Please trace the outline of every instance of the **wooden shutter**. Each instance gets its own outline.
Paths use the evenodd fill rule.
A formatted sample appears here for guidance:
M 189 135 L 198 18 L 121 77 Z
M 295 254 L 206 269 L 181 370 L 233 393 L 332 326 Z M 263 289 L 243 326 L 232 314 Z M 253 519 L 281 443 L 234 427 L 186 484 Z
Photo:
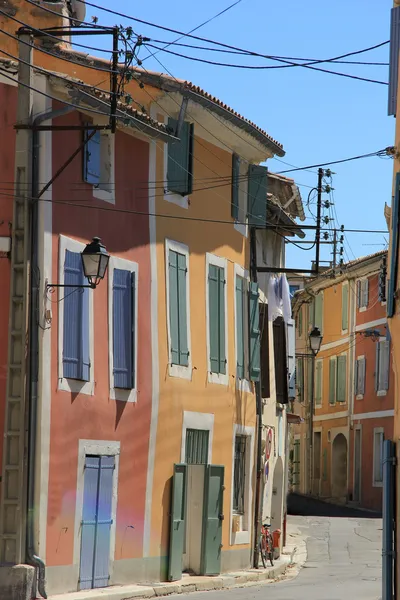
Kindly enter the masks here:
M 295 368 L 296 364 L 295 357 L 295 320 L 289 319 L 287 323 L 287 338 L 288 360 L 288 379 L 289 383 L 288 388 L 288 393 L 289 399 L 295 399 L 296 394 L 295 385 Z
M 397 102 L 398 80 L 399 59 L 400 43 L 400 7 L 391 8 L 390 44 L 389 69 L 388 107 L 388 115 L 396 116 Z
M 134 388 L 134 362 L 133 358 L 134 342 L 134 289 L 135 281 L 134 274 L 127 270 L 114 269 L 113 280 L 113 368 L 114 384 L 115 388 L 130 389 Z
M 266 226 L 267 191 L 267 178 L 268 168 L 257 165 L 249 165 L 248 184 L 248 221 L 249 225 L 262 226 Z
M 276 390 L 276 399 L 278 403 L 288 403 L 287 378 L 286 349 L 286 339 L 284 322 L 282 317 L 278 317 L 273 323 L 274 349 L 275 380 Z
M 361 358 L 356 361 L 356 367 L 357 367 L 355 376 L 356 380 L 356 394 L 359 395 L 364 395 L 365 391 L 365 367 L 366 363 L 365 358 Z
M 83 152 L 84 160 L 83 171 L 84 169 L 83 177 L 86 182 L 93 185 L 99 185 L 101 174 L 101 154 L 100 150 L 101 146 L 101 135 L 98 129 L 93 136 L 88 140 L 93 130 L 86 130 L 84 133 L 86 143 Z
M 347 330 L 348 328 L 348 284 L 346 283 L 347 284 L 342 284 L 342 330 Z
M 176 365 L 187 366 L 189 362 L 188 337 L 187 308 L 187 272 L 186 255 L 170 250 L 169 251 L 169 307 L 171 351 L 171 363 Z
M 354 369 L 354 393 L 356 396 L 360 393 L 359 390 L 359 377 L 358 379 L 359 373 L 359 359 L 357 359 L 355 360 Z
M 225 337 L 225 288 L 224 269 L 220 267 L 210 264 L 208 277 L 209 287 L 209 328 L 210 350 L 210 364 L 211 372 L 225 374 L 226 370 Z
M 399 233 L 399 218 L 400 196 L 400 173 L 396 173 L 396 177 L 394 195 L 392 202 L 392 212 L 391 235 L 390 258 L 390 267 L 387 298 L 387 315 L 389 318 L 393 317 L 395 310 L 395 294 L 397 287 L 398 259 Z M 395 9 L 398 10 L 400 6 Z
M 369 280 L 367 279 L 366 278 L 363 282 L 363 302 L 362 306 L 365 307 L 369 306 L 368 305 L 369 295 Z
M 334 357 L 329 359 L 329 403 L 332 405 L 336 403 L 336 378 L 337 372 L 336 374 L 337 368 L 336 364 L 337 362 L 336 357 Z
M 389 384 L 389 369 L 390 347 L 390 341 L 382 341 L 378 343 L 379 347 L 379 363 L 378 368 L 379 376 L 378 391 L 383 391 L 388 390 Z
M 66 292 L 63 300 L 64 306 L 63 341 L 63 377 L 68 378 L 89 381 L 90 377 L 89 336 L 89 289 L 75 289 L 65 288 Z M 84 276 L 82 266 L 82 262 L 80 253 L 76 253 L 66 250 L 65 254 L 64 271 L 64 284 L 67 286 L 80 286 L 84 284 Z
M 237 377 L 243 379 L 245 375 L 244 372 L 245 346 L 245 334 L 244 329 L 245 325 L 244 312 L 245 307 L 244 300 L 245 281 L 242 277 L 236 276 L 235 286 L 236 302 L 236 343 Z
M 337 359 L 337 402 L 344 403 L 346 402 L 346 385 L 347 363 L 347 355 L 340 355 Z
M 185 121 L 182 125 L 180 139 L 179 141 L 168 143 L 168 153 L 167 176 L 168 191 L 176 193 L 185 196 L 192 193 L 193 175 L 193 162 L 192 158 L 193 152 L 193 125 Z M 176 132 L 177 121 L 169 117 L 168 122 L 169 127 Z
M 319 328 L 320 332 L 323 333 L 323 292 L 320 292 L 315 298 L 315 326 Z
M 269 330 L 268 309 L 268 305 L 261 303 L 259 307 L 260 311 L 260 355 L 261 377 L 261 390 L 262 398 L 270 398 L 270 365 L 269 342 Z
M 240 171 L 240 160 L 238 155 L 234 154 L 232 156 L 232 189 L 231 208 L 231 212 L 233 219 L 238 220 L 239 214 L 239 193 Z
M 315 381 L 315 402 L 317 406 L 321 406 L 322 404 L 322 394 L 323 378 L 322 380 L 323 372 L 322 370 L 323 366 L 323 361 L 321 360 L 317 360 L 316 362 Z
M 249 289 L 249 375 L 251 381 L 260 381 L 260 340 L 259 317 L 259 297 L 258 284 L 254 282 L 250 282 Z
M 357 280 L 357 307 L 360 308 L 361 308 L 361 281 L 359 280 Z

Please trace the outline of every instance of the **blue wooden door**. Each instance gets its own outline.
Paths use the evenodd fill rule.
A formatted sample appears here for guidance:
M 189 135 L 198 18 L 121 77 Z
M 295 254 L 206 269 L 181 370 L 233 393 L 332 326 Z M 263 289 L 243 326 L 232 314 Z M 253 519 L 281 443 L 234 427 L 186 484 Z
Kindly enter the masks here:
M 108 585 L 109 577 L 110 534 L 112 522 L 112 504 L 113 476 L 115 465 L 115 456 L 91 456 L 87 455 L 85 461 L 84 486 L 83 506 L 81 528 L 81 549 L 79 589 L 88 589 L 104 587 Z

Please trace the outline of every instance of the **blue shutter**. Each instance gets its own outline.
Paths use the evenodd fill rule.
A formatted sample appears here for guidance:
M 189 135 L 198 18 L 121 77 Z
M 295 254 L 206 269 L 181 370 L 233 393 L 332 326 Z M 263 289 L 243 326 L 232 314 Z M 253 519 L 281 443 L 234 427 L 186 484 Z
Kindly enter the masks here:
M 94 562 L 96 531 L 98 485 L 100 463 L 100 456 L 87 456 L 85 462 L 84 485 L 81 530 L 81 547 L 80 566 L 79 589 L 91 589 L 93 584 L 93 566 Z
M 254 282 L 250 282 L 249 293 L 249 354 L 250 358 L 249 363 L 249 370 L 250 380 L 255 381 L 260 381 L 260 339 L 259 316 L 259 299 L 258 284 Z
M 388 115 L 396 116 L 397 106 L 398 76 L 399 62 L 400 36 L 400 7 L 395 7 L 391 9 L 390 47 L 389 70 L 388 106 Z
M 243 380 L 244 376 L 244 364 L 245 352 L 244 339 L 245 341 L 244 328 L 245 323 L 244 316 L 244 286 L 245 282 L 242 277 L 236 276 L 235 290 L 236 298 L 236 341 L 237 377 Z
M 125 389 L 132 389 L 134 386 L 134 326 L 135 274 L 126 270 L 114 269 L 113 282 L 113 365 L 114 387 Z
M 115 456 L 100 456 L 100 469 L 97 512 L 97 526 L 95 552 L 94 576 L 93 585 L 94 589 L 108 586 L 109 576 L 110 538 L 112 519 L 112 510 L 113 480 L 115 464 Z
M 168 153 L 167 176 L 168 191 L 176 193 L 185 196 L 192 193 L 193 177 L 193 125 L 185 121 L 182 125 L 179 141 L 171 142 L 168 143 Z M 177 121 L 169 117 L 168 124 L 171 130 L 176 131 L 177 125 Z
M 387 305 L 387 315 L 389 318 L 393 317 L 395 310 L 395 294 L 397 286 L 398 258 L 399 234 L 399 225 L 400 183 L 400 173 L 396 173 L 396 177 L 394 195 L 392 205 L 392 220 L 390 254 L 390 269 L 388 286 Z
M 257 165 L 249 165 L 248 184 L 248 221 L 249 225 L 261 226 L 261 227 L 266 225 L 267 195 L 267 178 L 268 168 Z
M 81 254 L 66 250 L 64 268 L 64 284 L 72 288 L 66 287 L 64 299 L 63 348 L 63 377 L 68 378 L 89 381 L 90 377 L 89 332 L 89 290 L 82 288 L 71 289 L 75 286 L 80 286 L 84 284 L 84 276 L 82 267 Z
M 84 181 L 93 185 L 99 185 L 100 181 L 101 163 L 100 145 L 101 137 L 99 129 L 86 143 L 84 147 Z M 87 130 L 85 133 L 85 138 L 87 139 L 93 130 Z
M 239 194 L 240 160 L 238 155 L 234 154 L 232 156 L 232 191 L 231 208 L 231 212 L 233 219 L 238 220 L 239 214 Z

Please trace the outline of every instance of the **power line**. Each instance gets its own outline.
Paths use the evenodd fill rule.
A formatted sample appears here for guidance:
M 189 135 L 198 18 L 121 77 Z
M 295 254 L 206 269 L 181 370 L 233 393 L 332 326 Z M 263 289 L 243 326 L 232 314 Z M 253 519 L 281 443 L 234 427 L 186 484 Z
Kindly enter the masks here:
M 355 160 L 371 157 L 382 155 L 387 153 L 390 147 L 385 148 L 376 152 L 351 157 L 344 159 L 322 163 L 318 164 L 308 165 L 304 167 L 298 167 L 287 170 L 280 171 L 276 174 L 283 174 L 303 170 L 314 168 L 327 166 L 335 164 L 338 164 Z
M 54 15 L 60 18 L 60 13 L 43 6 L 37 2 L 32 0 L 24 0 L 27 2 L 32 5 L 36 8 L 39 8 L 44 11 Z M 99 25 L 93 22 L 87 22 L 74 17 L 74 21 L 92 28 L 95 29 L 109 29 L 111 30 L 112 28 L 107 27 Z M 84 0 L 82 3 L 85 4 Z

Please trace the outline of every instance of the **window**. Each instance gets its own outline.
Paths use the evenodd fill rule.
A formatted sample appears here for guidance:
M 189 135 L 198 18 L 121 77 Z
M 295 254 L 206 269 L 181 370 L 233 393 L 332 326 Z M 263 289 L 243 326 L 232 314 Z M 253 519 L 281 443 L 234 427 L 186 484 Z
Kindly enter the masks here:
M 337 376 L 337 361 L 336 357 L 331 357 L 329 361 L 329 403 L 333 406 L 336 402 L 336 388 L 337 380 L 336 382 Z
M 89 332 L 89 289 L 67 289 L 63 301 L 64 314 L 63 325 L 63 374 L 65 378 L 86 381 L 90 380 Z M 66 250 L 64 266 L 64 285 L 73 287 L 84 285 L 85 281 L 80 253 Z
M 347 398 L 346 388 L 347 388 L 347 355 L 341 355 L 337 357 L 337 370 L 336 401 L 339 403 L 345 403 Z
M 116 257 L 111 257 L 109 267 L 109 322 L 110 398 L 122 401 L 136 401 L 137 379 L 137 351 L 138 317 L 137 311 L 138 301 L 138 265 L 133 262 Z
M 289 287 L 290 296 L 292 299 L 296 291 L 298 291 L 300 289 L 300 285 L 290 284 Z
M 193 151 L 194 129 L 193 123 L 183 122 L 179 136 L 180 140 L 168 142 L 167 147 L 167 190 L 180 196 L 185 197 L 192 193 L 193 179 Z M 178 123 L 175 119 L 169 118 L 168 123 L 169 128 L 175 132 L 177 131 Z
M 348 298 L 348 289 L 349 291 L 348 283 L 343 283 L 342 286 L 342 331 L 347 331 L 348 329 L 348 317 L 349 313 Z
M 232 217 L 235 221 L 235 229 L 245 236 L 247 236 L 247 221 L 248 191 L 248 183 L 247 179 L 248 167 L 248 163 L 235 154 L 232 154 L 232 192 L 231 211 Z
M 208 282 L 207 299 L 207 308 L 208 326 L 207 325 L 208 341 L 209 381 L 215 383 L 221 383 L 226 384 L 228 380 L 227 369 L 227 337 L 226 333 L 227 329 L 226 288 L 226 260 L 207 254 L 207 278 Z
M 93 196 L 101 200 L 113 203 L 115 202 L 115 178 L 114 173 L 115 169 L 114 148 L 115 141 L 114 136 L 110 132 L 97 130 L 92 137 L 90 137 L 94 130 L 88 130 L 84 132 L 86 143 L 83 152 L 84 159 L 83 164 L 83 180 L 93 186 Z
M 312 400 L 312 396 L 313 374 L 313 361 L 312 357 L 308 357 L 310 358 L 306 359 L 307 363 L 307 398 L 308 404 L 310 407 Z
M 246 459 L 246 446 L 247 438 L 243 435 L 236 435 L 235 438 L 234 463 L 234 475 L 233 498 L 233 511 L 237 514 L 244 514 L 245 506 L 245 499 Z
M 366 365 L 366 361 L 365 357 L 358 357 L 355 363 L 355 394 L 359 399 L 364 396 L 365 390 L 365 381 Z
M 384 395 L 389 387 L 389 373 L 390 351 L 390 342 L 385 339 L 376 343 L 376 355 L 375 378 L 375 387 L 378 394 Z
M 167 301 L 169 348 L 169 363 L 170 367 L 169 371 L 172 376 L 191 377 L 189 342 L 189 290 L 188 277 L 189 251 L 186 245 L 166 240 L 166 258 L 168 267 L 167 272 Z
M 286 338 L 285 325 L 284 321 L 282 317 L 279 317 L 273 321 L 274 363 L 275 375 L 276 401 L 281 404 L 288 403 L 288 379 L 287 375 L 288 371 L 287 366 Z
M 245 379 L 247 369 L 246 360 L 247 322 L 247 280 L 236 274 L 235 281 L 236 320 L 236 374 L 239 379 Z
M 186 440 L 185 449 L 186 447 L 185 462 L 188 464 L 194 464 L 198 465 L 203 464 L 208 464 L 209 434 L 209 430 L 193 429 L 188 428 L 186 431 Z
M 248 171 L 248 221 L 250 225 L 265 226 L 266 222 L 267 198 L 267 177 L 268 169 L 262 166 L 251 164 Z
M 360 310 L 364 310 L 368 307 L 369 285 L 369 280 L 367 279 L 357 280 L 357 299 L 358 307 Z
M 302 336 L 303 328 L 303 307 L 301 306 L 298 313 L 297 318 L 297 324 L 298 336 L 300 337 Z
M 258 284 L 254 282 L 250 282 L 249 289 L 249 376 L 251 381 L 259 381 L 261 369 L 260 364 L 260 328 L 259 305 L 259 295 Z
M 373 449 L 373 482 L 374 486 L 381 486 L 383 482 L 383 450 L 384 432 L 383 428 L 374 428 Z
M 322 406 L 323 378 L 323 359 L 319 359 L 315 361 L 315 404 L 318 408 Z

